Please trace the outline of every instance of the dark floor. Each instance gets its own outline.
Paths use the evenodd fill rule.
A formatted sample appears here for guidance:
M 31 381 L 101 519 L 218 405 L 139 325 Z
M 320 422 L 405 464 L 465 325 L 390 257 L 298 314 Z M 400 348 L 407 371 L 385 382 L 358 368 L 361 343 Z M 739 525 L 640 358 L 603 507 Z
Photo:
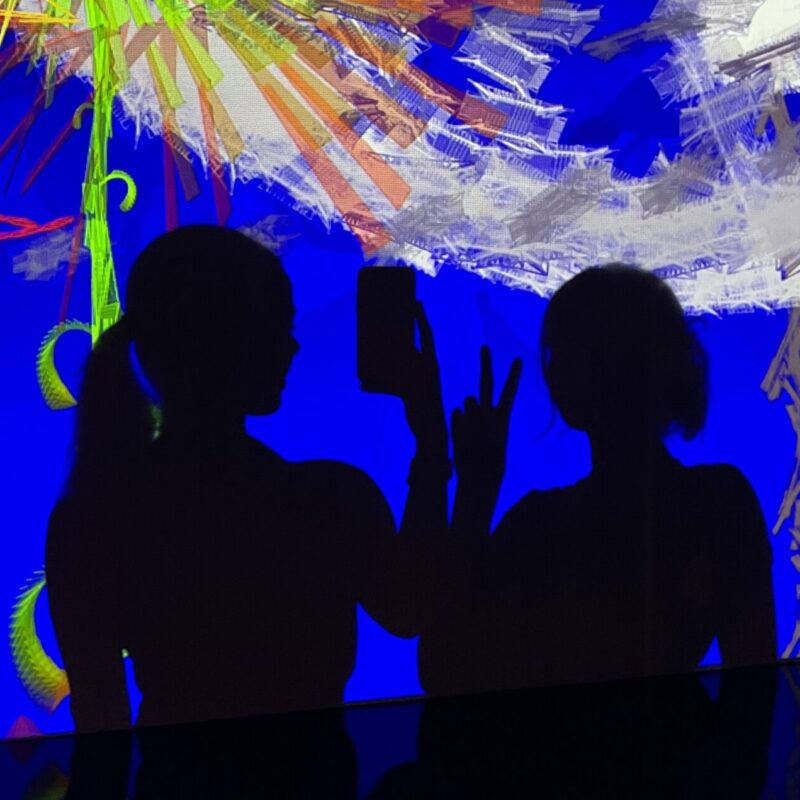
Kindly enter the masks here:
M 194 798 L 454 798 L 468 797 L 637 798 L 800 798 L 800 664 L 602 685 L 539 690 L 475 697 L 350 708 L 345 712 L 319 712 L 213 724 L 86 737 L 64 737 L 8 742 L 0 744 L 0 799 L 5 800 L 55 800 L 59 798 L 157 799 Z

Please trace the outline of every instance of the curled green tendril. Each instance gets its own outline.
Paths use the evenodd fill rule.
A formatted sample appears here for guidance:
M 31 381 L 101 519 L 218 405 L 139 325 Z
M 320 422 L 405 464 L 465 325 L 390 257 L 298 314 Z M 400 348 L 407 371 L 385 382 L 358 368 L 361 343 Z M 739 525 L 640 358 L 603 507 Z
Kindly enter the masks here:
M 36 573 L 20 593 L 13 607 L 10 624 L 10 645 L 13 662 L 21 681 L 32 698 L 50 711 L 54 711 L 70 691 L 67 675 L 46 653 L 37 633 L 35 621 L 35 611 L 37 601 L 46 584 L 44 573 L 40 571 Z
M 137 188 L 135 182 L 129 174 L 121 170 L 114 170 L 99 182 L 100 187 L 112 180 L 117 179 L 124 181 L 127 187 L 126 194 L 119 207 L 121 211 L 126 212 L 130 210 L 136 202 L 137 194 Z
M 93 102 L 87 101 L 78 106 L 73 115 L 72 122 L 74 130 L 79 130 L 81 127 L 83 114 L 89 109 L 93 108 Z
M 91 325 L 72 320 L 60 323 L 52 328 L 45 337 L 38 351 L 36 363 L 36 372 L 39 386 L 46 404 L 51 410 L 63 410 L 76 405 L 76 400 L 61 378 L 55 364 L 55 350 L 57 342 L 65 332 L 77 330 L 91 334 Z

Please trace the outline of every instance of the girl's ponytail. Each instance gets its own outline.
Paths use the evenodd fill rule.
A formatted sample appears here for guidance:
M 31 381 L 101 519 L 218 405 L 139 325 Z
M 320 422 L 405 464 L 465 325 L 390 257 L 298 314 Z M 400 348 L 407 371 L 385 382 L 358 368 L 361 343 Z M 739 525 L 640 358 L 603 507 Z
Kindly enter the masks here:
M 74 459 L 67 483 L 68 493 L 87 494 L 102 493 L 119 485 L 131 471 L 155 435 L 155 423 L 150 401 L 144 392 L 134 372 L 130 351 L 133 340 L 129 318 L 124 317 L 101 335 L 86 362 L 79 394 L 74 445 Z

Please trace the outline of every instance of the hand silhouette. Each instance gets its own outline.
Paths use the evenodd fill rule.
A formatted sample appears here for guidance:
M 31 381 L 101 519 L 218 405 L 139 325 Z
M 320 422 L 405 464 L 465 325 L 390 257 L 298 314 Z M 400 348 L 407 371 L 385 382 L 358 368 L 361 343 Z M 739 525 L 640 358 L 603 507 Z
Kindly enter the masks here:
M 455 467 L 459 482 L 459 491 L 465 489 L 482 497 L 496 499 L 505 473 L 506 454 L 510 417 L 522 370 L 522 361 L 518 357 L 512 364 L 497 405 L 493 405 L 493 374 L 491 353 L 487 345 L 481 348 L 481 367 L 479 397 L 466 397 L 463 410 L 455 409 L 451 419 Z
M 445 415 L 442 398 L 440 371 L 431 327 L 421 303 L 417 303 L 416 318 L 420 347 L 412 360 L 410 372 L 404 380 L 404 389 L 402 397 L 409 426 L 417 441 L 417 452 L 425 458 L 449 463 L 448 458 L 448 439 Z

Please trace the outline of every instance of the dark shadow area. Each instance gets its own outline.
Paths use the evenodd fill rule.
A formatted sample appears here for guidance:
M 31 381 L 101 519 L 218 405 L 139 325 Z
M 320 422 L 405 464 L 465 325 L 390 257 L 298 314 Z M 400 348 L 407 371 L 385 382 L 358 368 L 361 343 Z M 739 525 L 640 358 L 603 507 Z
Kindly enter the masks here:
M 713 676 L 722 682 L 719 701 L 711 698 L 700 675 L 640 679 L 610 683 L 533 689 L 426 701 L 421 719 L 418 762 L 402 765 L 388 773 L 370 796 L 371 800 L 448 797 L 501 797 L 634 798 L 793 796 L 777 793 L 766 795 L 772 751 L 797 747 L 797 732 L 787 725 L 770 741 L 778 671 L 773 667 L 732 670 Z M 786 699 L 781 712 L 797 722 L 800 708 L 796 697 Z M 781 766 L 788 776 L 794 765 L 788 758 L 783 765 L 773 764 L 773 783 L 781 784 Z M 782 682 L 790 681 L 790 667 L 782 672 Z
M 224 800 L 247 797 L 396 799 L 454 797 L 655 797 L 796 798 L 800 741 L 800 668 L 794 664 L 566 687 L 552 687 L 349 709 L 348 735 L 341 710 L 302 712 L 220 722 L 138 729 L 135 733 L 111 733 L 8 742 L 0 744 L 0 773 L 4 800 L 88 799 L 212 798 Z
M 344 725 L 343 712 L 336 710 L 275 715 L 266 717 L 138 730 L 136 734 L 142 759 L 135 781 L 134 800 L 156 800 L 169 797 L 178 800 L 214 800 L 221 798 L 279 797 L 284 798 L 332 798 L 336 800 L 354 800 L 357 795 L 357 762 L 355 749 Z

